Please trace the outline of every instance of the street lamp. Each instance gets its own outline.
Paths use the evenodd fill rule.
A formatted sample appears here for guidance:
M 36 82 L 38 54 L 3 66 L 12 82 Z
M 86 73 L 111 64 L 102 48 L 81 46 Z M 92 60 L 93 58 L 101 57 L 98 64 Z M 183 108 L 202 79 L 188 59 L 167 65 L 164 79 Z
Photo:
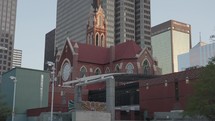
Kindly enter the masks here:
M 16 93 L 16 84 L 17 80 L 16 77 L 12 76 L 10 76 L 10 79 L 13 80 L 14 84 L 14 89 L 13 98 L 13 102 L 12 115 L 12 121 L 14 121 L 15 115 L 15 101 L 16 97 L 15 99 Z
M 215 35 L 211 35 L 210 38 L 212 41 L 215 41 Z
M 47 61 L 48 66 L 51 67 L 52 67 L 52 72 L 51 73 L 52 77 L 51 81 L 52 79 L 52 92 L 51 105 L 51 113 L 50 111 L 51 115 L 51 121 L 53 121 L 53 107 L 54 93 L 54 88 L 55 74 L 55 63 L 51 62 L 52 61 Z

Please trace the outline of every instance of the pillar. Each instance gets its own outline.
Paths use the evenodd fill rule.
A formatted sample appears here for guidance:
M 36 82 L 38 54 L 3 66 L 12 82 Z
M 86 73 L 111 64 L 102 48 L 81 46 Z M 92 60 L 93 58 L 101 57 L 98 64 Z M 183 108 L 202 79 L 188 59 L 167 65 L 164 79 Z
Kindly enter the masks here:
M 115 81 L 114 76 L 113 78 L 106 81 L 106 103 L 107 111 L 111 113 L 111 121 L 115 121 Z

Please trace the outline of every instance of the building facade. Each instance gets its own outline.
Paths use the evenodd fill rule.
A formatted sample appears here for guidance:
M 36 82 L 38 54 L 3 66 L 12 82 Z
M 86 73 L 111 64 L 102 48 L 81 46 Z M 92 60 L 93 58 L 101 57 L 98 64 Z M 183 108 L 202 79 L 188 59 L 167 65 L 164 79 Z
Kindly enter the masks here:
M 189 52 L 178 55 L 178 70 L 181 71 L 185 70 L 189 68 L 193 68 L 192 67 L 196 68 L 200 67 L 205 66 L 207 65 L 210 59 L 210 58 L 215 57 L 215 43 L 207 44 L 201 41 L 202 42 L 200 42 L 195 46 L 191 49 L 190 48 Z
M 17 4 L 17 0 L 0 0 L 0 75 L 2 75 L 4 71 L 5 72 L 11 69 L 12 68 L 13 54 L 14 43 L 15 33 L 16 15 Z
M 61 55 L 59 55 L 57 62 L 57 70 L 58 80 L 60 84 L 66 81 L 74 80 L 78 78 L 81 78 L 85 76 L 89 76 L 108 73 L 129 73 L 138 74 L 155 75 L 159 74 L 159 70 L 157 67 L 157 63 L 156 63 L 147 49 L 143 49 L 139 46 L 133 41 L 131 40 L 117 45 L 109 48 L 101 47 L 93 45 L 72 42 L 71 40 L 68 40 L 65 45 L 64 47 Z
M 172 20 L 165 22 L 156 26 L 152 27 L 152 41 L 153 55 L 158 62 L 158 67 L 162 68 L 162 74 L 172 73 L 174 72 L 178 72 L 178 55 L 184 53 L 189 52 L 189 51 L 191 47 L 191 26 L 188 24 L 187 24 Z
M 90 12 L 97 6 L 101 5 L 104 11 L 105 16 L 106 20 L 106 32 L 107 30 L 106 42 L 107 48 L 115 44 L 121 43 L 127 40 L 135 40 L 137 44 L 143 47 L 147 47 L 151 54 L 151 29 L 150 0 L 84 0 L 74 1 L 58 0 L 57 7 L 57 12 L 56 35 L 56 42 L 55 46 L 59 48 L 60 52 L 62 50 L 67 37 L 78 42 L 85 43 L 86 38 L 85 37 L 87 33 L 86 28 L 88 22 L 87 21 L 91 13 Z
M 151 44 L 151 23 L 150 4 L 150 0 L 115 0 L 115 44 L 124 42 L 127 40 L 135 40 L 137 44 L 141 46 L 142 47 L 146 47 L 150 52 L 152 51 Z
M 17 67 L 21 67 L 22 61 L 22 50 L 14 49 L 13 52 L 13 60 L 12 65 L 13 63 L 12 67 L 14 68 Z
M 92 11 L 90 16 L 89 17 L 87 26 L 86 43 L 87 44 L 89 44 L 102 47 L 106 47 L 107 42 L 106 44 L 107 39 L 106 41 L 107 36 L 106 25 L 106 21 L 105 17 L 104 12 L 101 6 L 99 6 L 94 10 Z
M 57 16 L 56 25 L 56 29 L 55 48 L 56 46 L 59 50 L 60 51 L 62 50 L 67 38 L 68 37 L 79 42 L 84 43 L 86 42 L 87 23 L 90 13 L 90 10 L 94 8 L 91 7 L 92 1 L 93 0 L 77 0 L 79 1 L 73 0 L 58 0 L 57 3 Z
M 2 75 L 2 82 L 0 85 L 2 94 L 5 96 L 5 100 L 12 111 L 13 104 L 13 100 L 15 100 L 15 121 L 28 121 L 26 111 L 27 109 L 43 107 L 47 107 L 48 105 L 49 80 L 50 80 L 49 76 L 49 72 L 42 71 L 40 70 L 36 70 L 24 68 L 16 67 L 7 72 Z M 17 81 L 16 84 L 16 91 L 15 89 L 16 94 L 15 99 L 13 99 L 14 91 L 14 81 L 10 78 L 11 76 L 15 77 Z M 11 118 L 8 119 L 11 120 Z
M 140 112 L 145 115 L 145 117 L 153 118 L 155 112 L 172 112 L 177 111 L 182 112 L 186 109 L 186 105 L 189 97 L 192 95 L 193 91 L 193 85 L 198 79 L 201 72 L 201 69 L 191 69 L 193 70 L 189 70 L 163 75 L 157 78 L 142 80 L 144 81 L 139 81 L 140 99 Z
M 55 29 L 53 29 L 53 30 L 47 33 L 45 37 L 45 45 L 44 60 L 44 70 L 47 70 L 48 66 L 47 63 L 47 61 L 55 62 L 55 50 L 54 46 L 55 42 Z

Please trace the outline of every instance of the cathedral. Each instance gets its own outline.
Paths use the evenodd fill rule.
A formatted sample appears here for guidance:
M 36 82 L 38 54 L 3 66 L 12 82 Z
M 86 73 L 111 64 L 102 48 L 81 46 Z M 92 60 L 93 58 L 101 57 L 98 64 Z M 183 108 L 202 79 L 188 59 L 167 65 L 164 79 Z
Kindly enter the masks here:
M 72 40 L 68 39 L 64 46 L 63 50 L 62 50 L 61 54 L 58 54 L 57 63 L 57 73 L 58 83 L 62 84 L 63 82 L 68 81 L 75 80 L 83 77 L 101 74 L 112 73 L 122 73 L 139 74 L 152 75 L 156 75 L 160 74 L 160 70 L 157 66 L 157 62 L 153 58 L 147 48 L 142 48 L 138 45 L 132 40 L 127 40 L 126 42 L 118 44 L 109 48 L 106 47 L 106 21 L 104 13 L 99 0 L 95 0 L 93 4 L 92 3 L 92 8 L 89 15 L 88 23 L 86 29 L 87 32 L 86 37 L 86 43 L 77 43 Z

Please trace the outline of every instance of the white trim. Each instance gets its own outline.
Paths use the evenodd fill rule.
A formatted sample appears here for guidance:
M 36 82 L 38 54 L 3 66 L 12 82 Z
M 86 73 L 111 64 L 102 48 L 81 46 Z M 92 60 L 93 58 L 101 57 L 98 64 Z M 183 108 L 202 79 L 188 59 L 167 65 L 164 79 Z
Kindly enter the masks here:
M 141 66 L 142 68 L 143 66 L 143 64 L 145 60 L 147 60 L 149 64 L 149 67 L 151 67 L 150 61 L 146 58 L 142 61 Z
M 103 74 L 90 76 L 77 79 L 78 80 L 74 80 L 68 81 L 63 83 L 63 87 L 70 87 L 72 83 L 73 84 L 76 84 L 77 86 L 77 82 L 79 85 L 86 83 L 94 82 L 105 81 L 103 80 L 108 81 L 106 80 L 111 78 L 114 79 L 114 75 L 126 74 L 124 73 L 110 73 L 108 74 Z
M 105 72 L 106 74 L 111 72 L 109 67 L 106 67 Z M 108 72 L 107 73 L 107 71 L 108 71 Z
M 118 65 L 119 69 L 120 69 L 120 68 L 119 64 L 116 64 L 115 67 L 114 71 L 116 72 L 116 68 Z
M 99 70 L 101 75 L 101 73 L 102 73 L 100 68 L 98 66 L 94 71 L 94 75 L 96 72 L 96 70 Z
M 131 64 L 133 68 L 131 69 L 134 69 L 134 65 L 130 62 L 126 64 L 126 68 L 127 70 L 127 66 L 130 64 Z
M 84 65 L 82 66 L 81 67 L 79 71 L 81 71 L 82 68 L 86 68 L 85 69 L 87 73 L 87 69 Z

